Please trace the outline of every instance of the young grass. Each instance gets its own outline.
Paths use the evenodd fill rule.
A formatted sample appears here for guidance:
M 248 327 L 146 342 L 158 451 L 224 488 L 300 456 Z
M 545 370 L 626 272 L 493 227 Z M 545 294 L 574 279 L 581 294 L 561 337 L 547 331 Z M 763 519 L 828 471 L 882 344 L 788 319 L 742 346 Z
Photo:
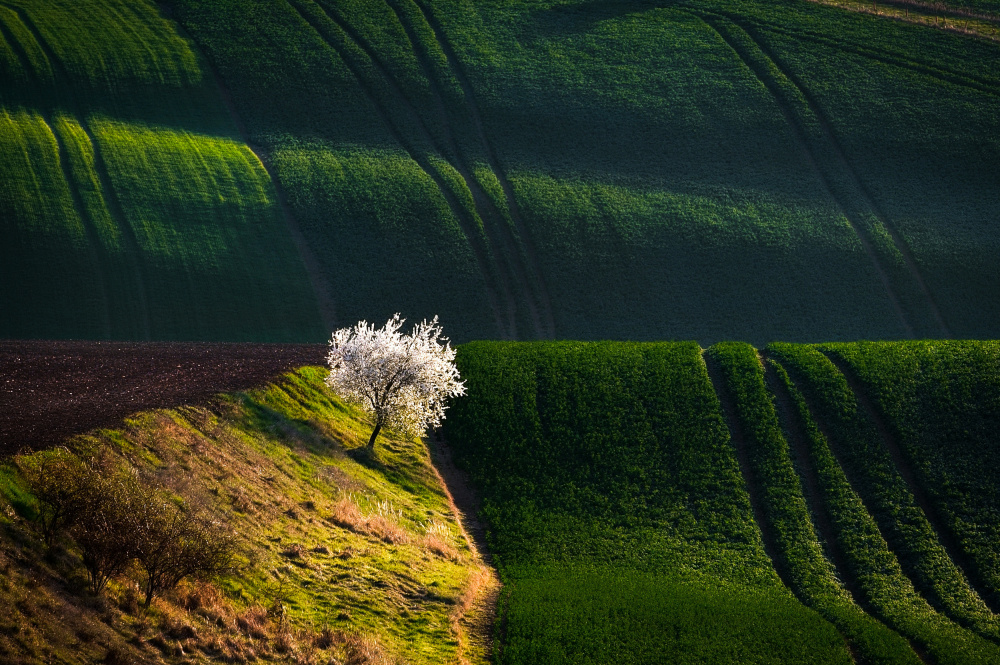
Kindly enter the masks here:
M 149 661 L 181 662 L 188 656 L 246 661 L 261 658 L 289 662 L 436 663 L 457 659 L 464 634 L 462 619 L 476 593 L 479 572 L 430 465 L 427 451 L 419 441 L 389 437 L 372 456 L 358 456 L 352 451 L 364 449 L 366 423 L 326 389 L 321 368 L 304 368 L 263 389 L 219 396 L 210 408 L 190 407 L 137 414 L 121 431 L 100 431 L 75 441 L 76 448 L 106 446 L 151 482 L 180 498 L 202 506 L 239 535 L 244 558 L 237 572 L 214 583 L 191 580 L 154 601 L 148 612 L 139 611 L 138 589 L 129 577 L 110 582 L 105 600 L 112 633 L 94 648 L 121 648 L 126 659 L 130 638 Z M 4 518 L 9 528 L 0 541 L 2 551 L 35 548 L 40 568 L 56 584 L 60 576 L 78 576 L 75 549 L 69 541 L 60 565 L 44 563 L 38 538 L 24 531 L 27 524 L 10 511 Z M 34 635 L 58 654 L 64 649 L 56 612 L 40 612 Z M 13 474 L 1 486 L 6 506 L 31 505 Z M 56 603 L 87 615 L 87 598 L 56 594 Z M 12 594 L 24 587 L 20 577 L 9 575 Z M 342 506 L 352 505 L 351 524 L 344 521 Z M 11 647 L 9 654 L 24 655 L 28 647 Z M 22 544 L 13 539 L 12 529 L 24 535 Z

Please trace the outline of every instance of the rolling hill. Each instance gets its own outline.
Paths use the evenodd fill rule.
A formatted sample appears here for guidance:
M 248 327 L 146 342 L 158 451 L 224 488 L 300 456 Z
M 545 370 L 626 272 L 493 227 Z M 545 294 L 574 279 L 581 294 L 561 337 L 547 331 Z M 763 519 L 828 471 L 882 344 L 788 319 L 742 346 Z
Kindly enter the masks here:
M 1000 61 L 994 40 L 798 0 L 677 2 L 347 0 L 4 1 L 0 6 L 0 234 L 0 337 L 320 342 L 333 326 L 402 313 L 417 318 L 439 314 L 455 341 L 483 338 L 672 339 L 816 342 L 859 339 L 998 337 L 997 255 Z
M 484 512 L 504 589 L 500 605 L 498 663 L 921 663 L 1000 663 L 997 568 L 996 420 L 1000 415 L 997 344 L 954 342 L 849 343 L 822 345 L 773 344 L 759 352 L 746 343 L 720 343 L 704 351 L 692 343 L 475 342 L 459 347 L 458 363 L 468 382 L 468 396 L 458 401 L 444 427 L 445 436 L 484 493 Z

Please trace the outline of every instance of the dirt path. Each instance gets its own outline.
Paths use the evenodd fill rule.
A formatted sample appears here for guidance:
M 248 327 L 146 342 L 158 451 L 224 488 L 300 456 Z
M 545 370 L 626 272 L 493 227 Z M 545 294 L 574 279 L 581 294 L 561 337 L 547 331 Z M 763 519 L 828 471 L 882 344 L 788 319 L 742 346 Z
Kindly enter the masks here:
M 472 579 L 468 587 L 464 611 L 457 616 L 459 647 L 459 663 L 492 663 L 494 633 L 493 629 L 497 603 L 501 587 L 487 543 L 485 526 L 477 516 L 482 500 L 470 483 L 467 474 L 455 465 L 448 444 L 442 440 L 427 438 L 426 443 L 430 454 L 432 466 L 441 482 L 455 516 L 474 556 L 480 563 L 479 574 Z

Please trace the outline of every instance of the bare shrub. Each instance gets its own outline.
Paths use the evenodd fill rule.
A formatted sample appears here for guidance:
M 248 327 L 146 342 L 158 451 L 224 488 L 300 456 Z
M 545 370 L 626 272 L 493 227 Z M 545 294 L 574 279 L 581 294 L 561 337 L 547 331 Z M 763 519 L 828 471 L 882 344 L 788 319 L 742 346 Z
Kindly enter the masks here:
M 232 569 L 236 551 L 236 537 L 217 523 L 210 520 L 198 510 L 191 508 L 183 509 L 147 490 L 136 507 L 135 522 L 135 559 L 145 574 L 145 607 L 149 607 L 154 595 L 173 588 L 184 578 L 195 576 L 216 576 Z
M 86 484 L 87 467 L 80 458 L 63 446 L 34 454 L 18 456 L 15 462 L 39 503 L 38 521 L 46 546 L 51 545 L 56 534 L 71 524 L 81 508 L 80 503 L 83 498 L 81 493 Z
M 136 552 L 136 536 L 133 518 L 146 492 L 132 471 L 120 465 L 111 465 L 102 469 L 99 463 L 90 463 L 80 477 L 79 501 L 71 528 L 71 534 L 81 550 L 83 562 L 88 574 L 93 592 L 100 595 L 110 580 L 121 575 L 133 560 Z

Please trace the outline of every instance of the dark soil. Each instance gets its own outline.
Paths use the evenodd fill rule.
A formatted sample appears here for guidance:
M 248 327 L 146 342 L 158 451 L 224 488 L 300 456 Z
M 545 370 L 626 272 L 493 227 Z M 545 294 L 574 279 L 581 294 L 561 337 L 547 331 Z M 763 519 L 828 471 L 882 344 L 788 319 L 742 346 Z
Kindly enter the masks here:
M 69 436 L 100 427 L 115 427 L 123 418 L 138 411 L 196 403 L 220 392 L 243 390 L 262 385 L 280 373 L 304 365 L 324 365 L 327 346 L 320 344 L 284 344 L 42 341 L 0 341 L 0 456 L 56 445 Z

